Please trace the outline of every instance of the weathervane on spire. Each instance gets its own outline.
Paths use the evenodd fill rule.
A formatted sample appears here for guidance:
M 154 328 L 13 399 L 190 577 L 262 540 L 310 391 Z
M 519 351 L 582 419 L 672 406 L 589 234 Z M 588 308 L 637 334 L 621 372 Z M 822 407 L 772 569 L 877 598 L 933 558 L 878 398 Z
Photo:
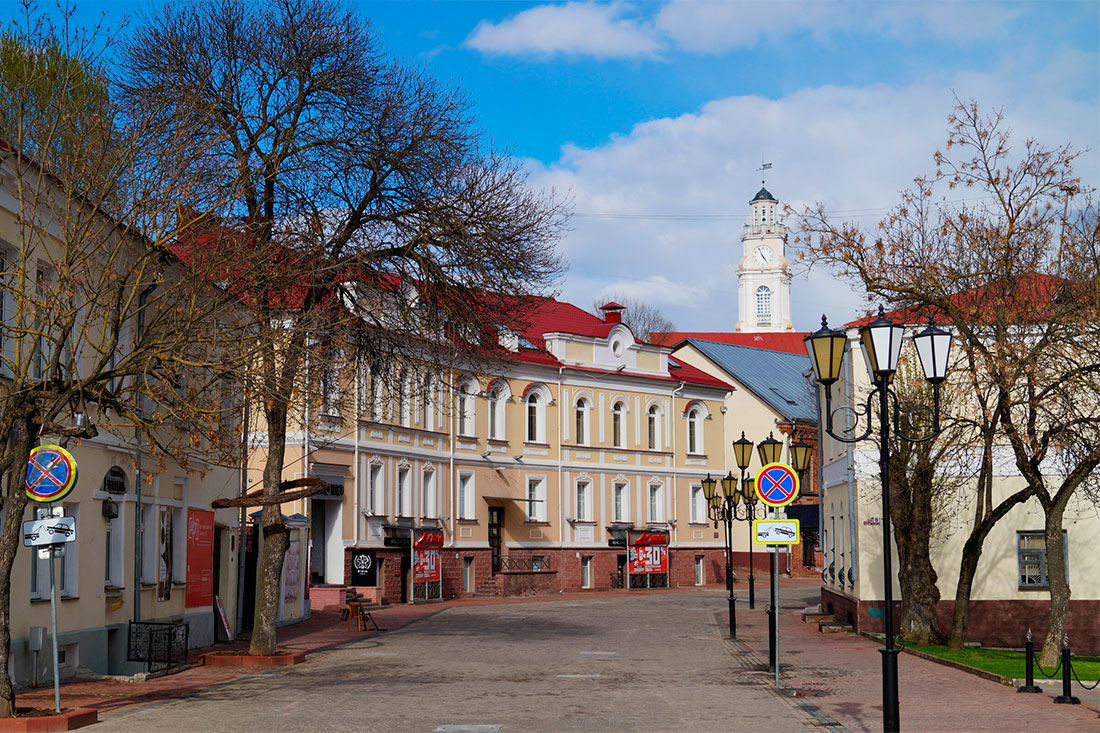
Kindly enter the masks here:
M 772 163 L 768 162 L 764 162 L 762 158 L 762 160 L 760 168 L 756 169 L 759 173 L 760 172 L 772 169 Z M 765 183 L 764 177 L 762 175 L 762 185 L 766 184 Z

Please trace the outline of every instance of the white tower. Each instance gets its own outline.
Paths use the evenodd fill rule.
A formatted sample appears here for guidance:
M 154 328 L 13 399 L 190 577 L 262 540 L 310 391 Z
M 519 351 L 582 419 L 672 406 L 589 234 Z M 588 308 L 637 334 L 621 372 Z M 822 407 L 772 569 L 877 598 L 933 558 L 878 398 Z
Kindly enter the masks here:
M 738 320 L 734 331 L 743 332 L 793 332 L 790 309 L 790 268 L 785 255 L 786 229 L 777 218 L 777 200 L 763 186 L 751 201 L 751 219 L 744 227 L 742 237 L 742 257 L 737 267 L 738 287 Z

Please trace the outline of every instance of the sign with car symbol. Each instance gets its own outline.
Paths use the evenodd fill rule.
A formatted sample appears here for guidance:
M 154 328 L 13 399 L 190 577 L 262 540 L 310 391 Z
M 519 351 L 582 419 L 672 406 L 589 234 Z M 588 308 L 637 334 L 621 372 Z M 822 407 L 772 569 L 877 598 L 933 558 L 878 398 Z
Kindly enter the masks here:
M 794 545 L 800 541 L 800 521 L 796 519 L 762 519 L 753 521 L 753 540 L 755 544 L 774 545 Z
M 26 521 L 23 525 L 23 545 L 30 547 L 72 542 L 76 540 L 76 518 L 71 516 L 63 516 L 59 517 L 49 517 Z

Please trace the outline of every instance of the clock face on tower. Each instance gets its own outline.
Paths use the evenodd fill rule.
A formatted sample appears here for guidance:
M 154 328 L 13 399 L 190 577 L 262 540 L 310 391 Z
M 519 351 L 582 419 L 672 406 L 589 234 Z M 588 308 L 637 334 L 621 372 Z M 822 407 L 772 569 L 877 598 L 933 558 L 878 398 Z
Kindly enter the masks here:
M 771 262 L 773 254 L 771 249 L 766 246 L 757 246 L 753 251 L 753 258 L 757 264 L 764 265 Z

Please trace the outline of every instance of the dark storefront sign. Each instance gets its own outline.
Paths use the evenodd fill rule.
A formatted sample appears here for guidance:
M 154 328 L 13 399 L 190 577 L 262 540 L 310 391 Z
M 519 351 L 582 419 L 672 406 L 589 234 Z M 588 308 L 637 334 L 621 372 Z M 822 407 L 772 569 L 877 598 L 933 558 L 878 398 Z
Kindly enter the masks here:
M 352 551 L 351 560 L 351 586 L 369 586 L 373 587 L 378 585 L 377 574 L 377 560 L 374 550 L 357 549 Z

